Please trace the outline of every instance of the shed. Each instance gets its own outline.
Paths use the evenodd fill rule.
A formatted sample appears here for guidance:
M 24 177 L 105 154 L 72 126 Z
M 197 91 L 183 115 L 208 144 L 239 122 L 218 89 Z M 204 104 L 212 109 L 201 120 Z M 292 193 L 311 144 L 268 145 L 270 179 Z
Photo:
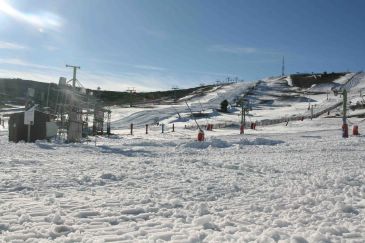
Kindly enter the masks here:
M 52 120 L 52 115 L 42 112 L 35 110 L 34 115 L 34 123 L 30 129 L 30 142 L 35 142 L 36 140 L 40 140 L 45 139 L 54 135 L 54 126 L 50 126 L 51 118 Z M 28 125 L 24 125 L 24 111 L 19 113 L 14 113 L 9 116 L 8 126 L 9 132 L 9 141 L 14 142 L 27 141 L 28 129 Z M 50 132 L 50 127 L 52 127 L 52 132 Z

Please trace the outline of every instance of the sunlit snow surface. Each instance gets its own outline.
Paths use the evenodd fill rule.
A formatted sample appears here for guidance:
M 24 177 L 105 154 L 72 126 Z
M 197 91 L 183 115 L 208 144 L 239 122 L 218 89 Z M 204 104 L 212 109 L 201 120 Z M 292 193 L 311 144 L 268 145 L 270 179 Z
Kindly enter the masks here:
M 26 242 L 152 242 L 156 241 L 193 242 L 247 242 L 256 240 L 263 242 L 339 242 L 346 239 L 350 242 L 365 242 L 365 137 L 352 137 L 342 140 L 339 128 L 340 119 L 317 119 L 283 125 L 269 126 L 242 136 L 238 135 L 236 130 L 226 130 L 207 132 L 208 141 L 201 143 L 195 141 L 195 131 L 177 134 L 154 132 L 148 135 L 121 135 L 111 138 L 98 138 L 97 143 L 81 144 L 63 144 L 40 142 L 33 144 L 15 144 L 7 142 L 7 134 L 2 130 L 0 138 L 1 175 L 0 194 L 0 239 L 4 241 Z M 271 129 L 281 133 L 272 134 Z
M 135 108 L 113 108 L 112 132 L 118 134 L 109 138 L 101 137 L 79 144 L 40 141 L 33 144 L 9 143 L 7 129 L 0 127 L 0 242 L 185 242 L 277 242 L 286 243 L 327 242 L 365 242 L 365 136 L 350 136 L 347 140 L 341 137 L 341 118 L 316 118 L 245 130 L 245 135 L 239 135 L 238 127 L 224 128 L 214 127 L 213 131 L 205 131 L 206 142 L 196 142 L 197 129 L 184 129 L 184 124 L 192 124 L 182 103 L 173 108 L 169 106 L 158 106 L 153 109 Z M 307 113 L 308 103 L 275 101 L 277 105 L 252 111 L 253 119 L 277 118 L 287 115 Z M 243 92 L 245 83 L 240 89 L 227 87 L 221 91 L 217 90 L 200 99 L 200 104 L 209 111 L 211 105 L 219 105 L 219 97 Z M 269 81 L 252 96 L 263 99 L 281 91 L 269 88 L 280 84 Z M 338 101 L 340 97 L 331 96 L 327 101 L 326 94 L 310 95 L 318 107 L 325 107 Z M 231 114 L 214 116 L 208 119 L 199 119 L 200 123 L 239 120 L 238 112 Z M 161 126 L 150 125 L 149 134 L 145 134 L 144 124 L 152 120 L 158 115 L 166 125 L 165 133 L 161 134 Z M 353 123 L 359 125 L 360 133 L 365 132 L 365 121 L 360 118 L 350 118 L 350 135 Z M 128 124 L 134 120 L 135 124 L 134 136 L 129 135 Z M 189 102 L 194 109 L 201 107 L 197 99 Z M 175 109 L 179 109 L 183 119 L 177 121 Z M 349 94 L 349 99 L 355 99 L 357 91 Z M 171 122 L 176 123 L 175 132 L 171 130 Z

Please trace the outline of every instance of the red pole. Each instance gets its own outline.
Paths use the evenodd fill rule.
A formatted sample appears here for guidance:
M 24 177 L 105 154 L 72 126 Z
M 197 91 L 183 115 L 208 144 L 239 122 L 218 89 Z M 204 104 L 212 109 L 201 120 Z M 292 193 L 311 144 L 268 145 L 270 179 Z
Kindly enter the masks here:
M 358 125 L 354 125 L 353 128 L 353 135 L 357 136 L 358 135 L 359 135 L 358 129 Z
M 343 132 L 343 136 L 341 137 L 346 138 L 348 138 L 348 123 L 347 125 L 346 123 L 342 125 Z
M 204 141 L 205 140 L 204 135 L 204 133 L 201 129 L 198 133 L 198 139 L 197 137 L 198 141 Z

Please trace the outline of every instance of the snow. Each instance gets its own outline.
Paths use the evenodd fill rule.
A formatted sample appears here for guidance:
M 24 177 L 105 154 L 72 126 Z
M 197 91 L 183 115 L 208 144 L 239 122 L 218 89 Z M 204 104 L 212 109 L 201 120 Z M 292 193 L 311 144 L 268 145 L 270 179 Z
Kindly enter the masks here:
M 65 144 L 55 141 L 38 141 L 34 143 L 8 143 L 7 129 L 0 126 L 0 242 L 231 242 L 364 242 L 365 232 L 365 136 L 350 136 L 347 140 L 341 137 L 341 118 L 328 118 L 321 116 L 312 120 L 294 121 L 267 126 L 258 126 L 256 130 L 246 129 L 244 134 L 240 135 L 238 126 L 218 127 L 219 123 L 233 121 L 239 123 L 239 110 L 232 109 L 233 114 L 222 114 L 212 110 L 224 98 L 238 96 L 252 85 L 240 83 L 214 90 L 199 99 L 195 97 L 189 102 L 193 109 L 200 110 L 201 104 L 212 117 L 197 120 L 202 124 L 210 122 L 215 124 L 213 131 L 205 131 L 206 142 L 196 142 L 197 129 L 184 129 L 185 125 L 193 124 L 184 105 L 168 106 L 157 106 L 153 108 L 113 108 L 112 132 L 117 133 L 110 137 L 98 137 L 94 140 L 78 144 Z M 276 78 L 270 78 L 262 82 L 254 82 L 256 89 L 249 94 L 254 108 L 248 120 L 274 119 L 307 113 L 308 102 L 295 98 L 301 91 Z M 342 99 L 331 94 L 328 100 L 325 94 L 309 94 L 312 103 L 320 110 Z M 152 121 L 157 116 L 167 127 L 163 134 L 160 126 L 150 125 L 149 133 L 145 134 L 145 124 Z M 361 77 L 358 84 L 350 88 L 349 99 L 355 99 L 365 80 Z M 359 125 L 360 134 L 365 128 L 365 121 L 360 118 L 351 118 L 352 123 Z M 134 135 L 129 135 L 128 124 L 133 121 L 135 125 Z M 177 118 L 175 109 L 181 111 L 182 119 Z M 271 98 L 272 104 L 259 103 Z M 176 125 L 174 133 L 171 128 L 172 122 Z M 292 97 L 283 99 L 284 94 Z
M 310 89 L 307 90 L 314 92 L 326 92 L 324 93 L 330 92 L 333 88 L 337 88 L 340 87 L 340 84 L 336 83 L 320 83 L 322 84 L 317 84 L 313 85 Z
M 0 137 L 2 174 L 0 187 L 1 199 L 0 205 L 1 241 L 52 242 L 126 242 L 130 241 L 149 242 L 167 241 L 182 242 L 218 242 L 227 241 L 250 242 L 316 242 L 321 241 L 334 242 L 349 240 L 360 242 L 365 236 L 365 209 L 364 136 L 341 139 L 340 119 L 319 118 L 312 120 L 293 122 L 288 126 L 280 125 L 262 127 L 257 131 L 250 130 L 244 135 L 238 135 L 237 129 L 229 128 L 206 132 L 207 142 L 194 142 L 195 131 L 186 131 L 186 135 L 153 133 L 148 136 L 133 137 L 124 135 L 112 138 L 98 138 L 97 144 L 71 144 L 49 143 L 41 141 L 34 144 L 18 143 L 8 143 L 4 132 Z

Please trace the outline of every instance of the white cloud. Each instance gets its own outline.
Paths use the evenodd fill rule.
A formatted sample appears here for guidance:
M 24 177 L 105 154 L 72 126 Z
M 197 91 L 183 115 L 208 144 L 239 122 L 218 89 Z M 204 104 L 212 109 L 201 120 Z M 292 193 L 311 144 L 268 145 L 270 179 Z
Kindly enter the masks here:
M 131 87 L 136 87 L 137 92 L 154 91 L 168 89 L 171 87 L 168 85 L 174 82 L 178 83 L 175 77 L 167 75 L 144 74 L 127 72 L 123 73 L 101 72 L 79 72 L 79 79 L 86 87 L 95 88 L 99 86 L 104 90 L 124 91 Z
M 28 49 L 28 47 L 26 47 L 26 46 L 15 43 L 9 42 L 0 41 L 0 49 L 4 49 L 21 50 Z
M 155 71 L 164 71 L 167 69 L 160 67 L 148 65 L 134 65 L 133 67 L 140 69 Z
M 105 72 L 97 72 L 82 70 L 80 70 L 77 74 L 78 79 L 85 87 L 95 89 L 99 86 L 103 89 L 107 90 L 124 91 L 129 87 L 135 87 L 139 91 L 153 91 L 165 89 L 169 89 L 171 85 L 179 83 L 176 77 L 154 73 L 144 74 L 136 72 L 125 72 L 121 73 Z M 70 79 L 72 72 L 66 68 L 30 63 L 21 59 L 0 59 L 0 64 L 4 64 L 9 65 L 9 68 L 4 68 L 0 70 L 0 77 L 5 78 L 16 78 L 29 79 L 44 82 L 58 82 L 60 75 Z
M 226 75 L 216 74 L 218 73 L 198 72 L 200 77 L 193 77 L 197 75 L 185 75 L 181 76 L 165 72 L 109 72 L 104 71 L 96 72 L 92 70 L 87 70 L 83 69 L 77 72 L 77 79 L 87 88 L 95 89 L 99 86 L 104 90 L 124 91 L 129 87 L 135 87 L 138 92 L 165 90 L 177 85 L 182 88 L 187 88 L 199 82 L 208 83 L 216 80 L 218 75 L 222 78 L 226 77 Z M 2 67 L 0 74 L 1 77 L 6 78 L 19 78 L 28 79 L 45 82 L 53 82 L 57 83 L 61 76 L 71 79 L 72 71 L 64 67 L 58 67 L 47 65 L 43 65 L 29 62 L 25 60 L 15 58 L 11 59 L 4 59 L 0 58 L 0 64 L 5 64 L 7 68 Z M 152 66 L 141 65 L 141 68 L 148 70 L 154 69 L 165 70 L 165 69 Z
M 61 68 L 45 65 L 41 65 L 28 62 L 21 59 L 13 58 L 8 59 L 2 58 L 0 58 L 0 64 L 5 64 L 19 66 L 31 68 L 41 69 L 45 69 L 49 70 L 50 69 L 57 70 L 61 70 Z
M 162 30 L 154 29 L 145 27 L 141 27 L 140 30 L 144 32 L 145 34 L 158 39 L 167 39 L 168 37 L 168 33 Z
M 200 71 L 190 71 L 187 73 L 194 73 L 206 75 L 212 76 L 218 78 L 226 78 L 228 76 L 232 77 L 237 76 L 239 75 L 231 73 L 216 72 Z
M 59 30 L 62 26 L 62 19 L 58 16 L 52 13 L 48 12 L 43 12 L 39 14 L 24 13 L 18 10 L 12 6 L 4 0 L 0 0 L 0 12 L 2 12 L 18 21 L 28 24 L 29 24 L 35 27 L 41 32 L 42 32 L 46 29 L 53 30 Z
M 232 46 L 226 45 L 211 45 L 213 46 L 209 46 L 208 50 L 216 52 L 223 52 L 235 54 L 250 54 L 258 52 L 257 48 L 249 47 Z
M 258 56 L 258 55 L 262 56 L 266 56 L 265 57 L 264 59 L 250 60 L 245 60 L 245 62 L 252 63 L 258 63 L 277 62 L 277 57 L 281 57 L 284 55 L 282 52 L 274 50 L 264 49 L 252 47 L 235 46 L 231 45 L 212 45 L 208 47 L 208 51 L 215 52 L 225 53 L 239 55 L 246 55 L 250 54 Z
M 58 82 L 58 80 L 57 76 L 50 75 L 46 73 L 40 72 L 22 71 L 11 69 L 0 69 L 0 78 L 19 78 L 27 80 L 31 80 L 43 82 L 54 82 L 54 83 Z
M 144 70 L 151 71 L 167 71 L 167 69 L 166 68 L 152 65 L 144 64 L 133 64 L 122 62 L 112 60 L 108 60 L 96 58 L 93 58 L 91 61 L 98 63 L 110 64 L 116 66 L 123 66 L 131 68 Z
M 44 46 L 43 46 L 46 50 L 51 51 L 51 52 L 59 50 L 59 48 L 55 46 L 50 45 L 46 45 Z

